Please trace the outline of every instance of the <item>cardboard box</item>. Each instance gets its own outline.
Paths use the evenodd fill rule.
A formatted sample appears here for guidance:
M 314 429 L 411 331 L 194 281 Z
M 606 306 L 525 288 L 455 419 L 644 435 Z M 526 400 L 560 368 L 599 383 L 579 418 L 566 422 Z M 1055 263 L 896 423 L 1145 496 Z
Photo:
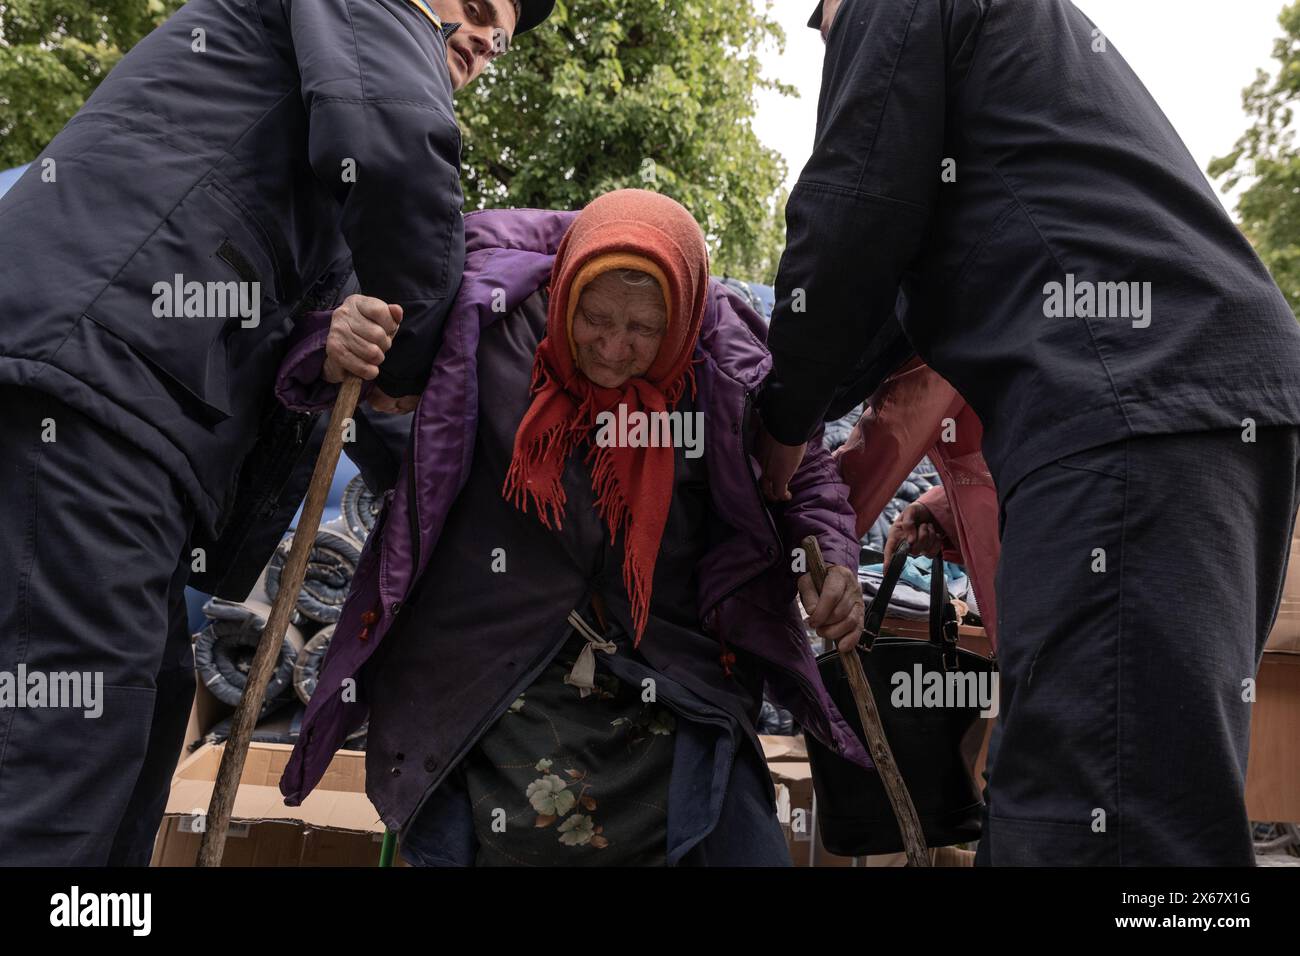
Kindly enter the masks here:
M 1269 650 L 1300 655 L 1300 525 L 1298 525 L 1291 542 L 1289 561 L 1281 599 L 1277 616 L 1267 644 Z
M 223 866 L 377 866 L 384 828 L 365 792 L 364 753 L 340 750 L 318 786 L 299 807 L 285 807 L 277 784 L 293 748 L 287 745 L 254 743 L 250 747 L 233 808 L 231 827 L 223 857 Z M 225 744 L 205 745 L 182 762 L 175 775 L 152 861 L 153 866 L 194 866 L 201 838 L 204 818 Z
M 766 759 L 769 764 L 784 762 L 807 762 L 808 758 L 804 735 L 800 734 L 793 736 L 767 735 L 758 735 Z
M 365 754 L 357 751 L 338 751 L 319 785 L 300 807 L 286 807 L 277 785 L 293 748 L 289 745 L 251 742 L 235 800 L 222 866 L 377 866 L 385 827 L 365 793 Z M 204 734 L 235 709 L 218 701 L 200 683 L 198 687 L 151 863 L 155 866 L 194 866 L 202 835 L 202 826 L 225 744 L 203 744 Z M 398 854 L 393 865 L 405 866 Z
M 219 701 L 199 681 L 188 721 L 183 747 L 178 757 L 176 773 L 202 744 L 203 736 L 216 724 L 233 713 L 234 707 Z
M 1247 814 L 1251 820 L 1266 822 L 1300 822 L 1300 654 L 1266 650 L 1257 679 L 1251 726 L 1251 743 L 1246 785 Z

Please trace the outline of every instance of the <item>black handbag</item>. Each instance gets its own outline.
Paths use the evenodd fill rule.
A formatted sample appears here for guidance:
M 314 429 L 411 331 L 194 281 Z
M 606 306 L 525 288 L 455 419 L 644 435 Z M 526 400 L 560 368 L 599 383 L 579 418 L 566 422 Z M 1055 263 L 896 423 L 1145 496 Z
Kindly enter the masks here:
M 948 596 L 942 557 L 935 558 L 931 572 L 929 639 L 878 636 L 891 596 L 904 569 L 908 553 L 905 543 L 894 555 L 865 618 L 862 638 L 855 652 L 859 655 L 879 712 L 884 733 L 919 817 L 927 846 L 933 848 L 971 841 L 980 837 L 983 801 L 972 769 L 984 734 L 981 700 L 997 699 L 996 661 L 957 646 L 957 616 Z M 835 754 L 809 735 L 807 745 L 817 802 L 817 821 L 824 847 L 831 853 L 844 856 L 897 853 L 904 849 L 899 827 L 879 775 Z M 868 751 L 850 684 L 837 650 L 818 657 L 820 675 L 834 702 Z

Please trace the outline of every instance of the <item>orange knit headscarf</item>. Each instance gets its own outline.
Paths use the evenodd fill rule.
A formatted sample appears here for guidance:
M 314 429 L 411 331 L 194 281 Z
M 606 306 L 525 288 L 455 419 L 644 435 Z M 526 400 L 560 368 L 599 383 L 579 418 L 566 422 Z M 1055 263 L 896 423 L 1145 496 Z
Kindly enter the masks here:
M 525 513 L 530 499 L 545 527 L 560 528 L 566 498 L 561 482 L 565 461 L 579 443 L 593 435 L 598 414 L 626 405 L 628 414 L 664 412 L 679 401 L 688 380 L 695 386 L 691 364 L 705 308 L 708 285 L 708 251 L 699 226 L 684 207 L 663 195 L 639 190 L 620 190 L 597 198 L 579 214 L 560 243 L 552 272 L 546 334 L 537 351 L 532 378 L 533 400 L 517 431 L 503 494 Z M 613 539 L 624 532 L 624 582 L 630 599 L 635 641 L 638 645 L 648 618 L 654 569 L 674 487 L 674 450 L 670 447 L 600 447 L 593 441 L 586 460 L 591 467 L 597 510 Z M 648 371 L 613 390 L 595 385 L 577 367 L 571 333 L 572 319 L 583 288 L 602 273 L 626 267 L 641 270 L 656 278 L 667 305 L 668 323 L 660 348 Z

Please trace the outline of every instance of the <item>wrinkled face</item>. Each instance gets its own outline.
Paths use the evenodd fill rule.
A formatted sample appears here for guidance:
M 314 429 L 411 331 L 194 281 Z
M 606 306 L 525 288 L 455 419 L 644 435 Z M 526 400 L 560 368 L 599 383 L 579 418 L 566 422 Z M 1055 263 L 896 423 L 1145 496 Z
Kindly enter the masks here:
M 431 7 L 445 23 L 459 23 L 463 25 L 448 39 L 447 57 L 454 91 L 461 90 L 481 74 L 487 63 L 506 52 L 517 24 L 517 11 L 513 0 L 429 0 Z
M 601 275 L 584 287 L 575 310 L 572 332 L 579 370 L 594 384 L 608 388 L 619 388 L 629 379 L 643 375 L 649 370 L 657 355 L 667 327 L 667 310 L 659 284 L 654 278 L 642 272 L 630 270 L 615 270 Z

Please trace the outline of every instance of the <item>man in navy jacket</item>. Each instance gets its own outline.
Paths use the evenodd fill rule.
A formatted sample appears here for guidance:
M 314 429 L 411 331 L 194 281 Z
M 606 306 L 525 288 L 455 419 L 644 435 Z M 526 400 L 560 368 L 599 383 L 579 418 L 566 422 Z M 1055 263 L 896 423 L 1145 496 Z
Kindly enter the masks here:
M 464 258 L 459 134 L 451 98 L 521 33 L 547 18 L 554 0 L 193 0 L 130 51 L 0 203 L 0 451 L 0 670 L 30 687 L 61 673 L 96 701 L 0 696 L 0 864 L 147 863 L 194 691 L 182 596 L 187 580 L 228 597 L 244 597 L 295 508 L 285 485 L 310 431 L 310 420 L 279 410 L 271 386 L 299 313 L 336 304 L 344 290 L 356 287 L 382 315 L 367 376 L 377 380 L 369 402 L 380 411 L 408 411 L 424 386 L 446 311 L 457 290 Z
M 1161 111 L 1104 33 L 1067 0 L 825 0 L 813 18 L 827 42 L 815 148 L 790 198 L 770 341 L 775 363 L 762 402 L 764 488 L 778 500 L 805 441 L 825 416 L 852 408 L 898 363 L 900 336 L 969 401 L 984 425 L 983 451 L 999 491 L 1003 540 L 999 573 L 1001 712 L 990 761 L 988 822 L 980 859 L 997 863 L 1250 863 L 1251 847 L 1242 796 L 1254 675 L 1278 601 L 1297 501 L 1297 426 L 1300 422 L 1300 330 L 1287 303 Z

